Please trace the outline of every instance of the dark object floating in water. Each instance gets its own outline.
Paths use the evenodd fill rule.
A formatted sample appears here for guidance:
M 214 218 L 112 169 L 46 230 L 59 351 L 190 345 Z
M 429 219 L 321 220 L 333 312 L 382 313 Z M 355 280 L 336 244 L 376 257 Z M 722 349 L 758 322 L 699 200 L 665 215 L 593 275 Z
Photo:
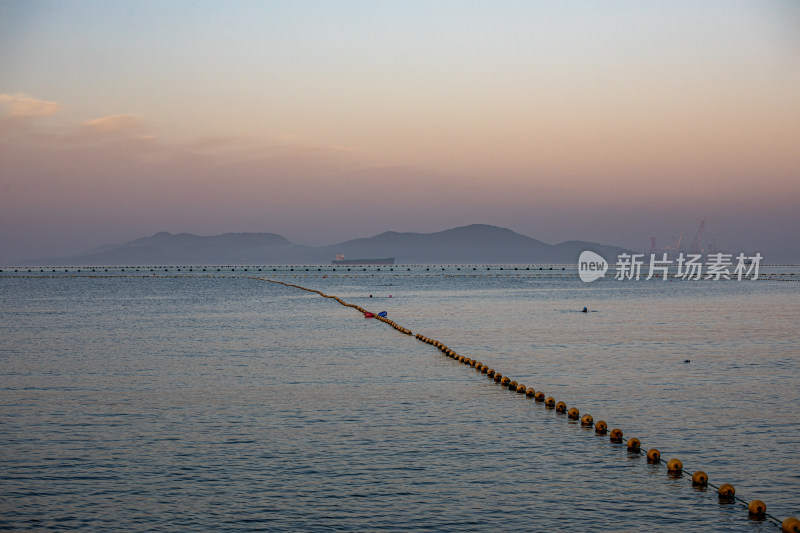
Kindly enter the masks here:
M 588 308 L 586 307 L 584 307 L 582 311 L 582 312 L 586 313 L 588 312 Z
M 690 363 L 690 360 L 688 359 L 686 359 L 682 362 L 686 363 Z
M 373 318 L 374 316 L 374 314 L 370 312 L 365 312 L 364 314 L 365 318 Z
M 383 312 L 378 313 L 378 316 L 383 317 L 387 317 L 387 312 L 385 311 L 381 311 Z

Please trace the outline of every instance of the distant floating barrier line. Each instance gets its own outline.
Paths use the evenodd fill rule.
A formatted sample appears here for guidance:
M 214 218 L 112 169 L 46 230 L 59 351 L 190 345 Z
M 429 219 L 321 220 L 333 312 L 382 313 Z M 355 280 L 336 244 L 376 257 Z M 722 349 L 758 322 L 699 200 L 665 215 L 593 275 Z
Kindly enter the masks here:
M 795 517 L 789 517 L 782 521 L 768 513 L 766 504 L 760 500 L 747 501 L 737 496 L 732 485 L 725 483 L 718 485 L 709 482 L 708 475 L 703 471 L 688 472 L 681 461 L 675 457 L 664 461 L 658 448 L 643 449 L 640 440 L 634 437 L 623 441 L 623 430 L 614 427 L 609 432 L 607 422 L 600 420 L 595 423 L 591 415 L 585 414 L 581 417 L 579 410 L 574 407 L 568 409 L 565 402 L 547 396 L 541 391 L 520 383 L 481 362 L 459 354 L 440 341 L 417 333 L 414 338 L 440 350 L 443 355 L 459 362 L 492 380 L 500 386 L 517 393 L 519 397 L 543 403 L 547 409 L 566 416 L 567 420 L 580 420 L 580 425 L 588 429 L 594 429 L 594 435 L 607 436 L 612 444 L 625 445 L 629 453 L 646 456 L 648 463 L 666 465 L 667 474 L 672 477 L 681 477 L 684 473 L 690 476 L 692 485 L 696 487 L 710 486 L 717 489 L 720 503 L 739 503 L 748 510 L 750 518 L 770 521 L 787 533 L 800 533 L 800 521 Z M 328 295 L 320 291 L 281 281 L 266 278 L 252 277 L 251 279 L 270 282 L 318 294 L 323 297 L 333 299 L 343 305 L 357 310 L 364 315 L 368 315 L 390 325 L 403 334 L 412 335 L 412 331 L 399 325 L 393 321 L 353 304 L 348 303 L 336 296 Z

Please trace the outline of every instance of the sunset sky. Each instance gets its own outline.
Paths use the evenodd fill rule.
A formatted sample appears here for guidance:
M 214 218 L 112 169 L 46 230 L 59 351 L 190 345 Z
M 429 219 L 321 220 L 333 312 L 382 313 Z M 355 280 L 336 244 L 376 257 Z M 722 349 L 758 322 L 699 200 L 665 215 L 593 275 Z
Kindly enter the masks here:
M 793 0 L 733 1 L 354 1 L 72 1 L 0 0 L 0 264 L 31 258 L 71 254 L 164 231 L 208 235 L 229 232 L 275 232 L 302 244 L 327 244 L 390 230 L 429 232 L 477 222 L 503 226 L 549 243 L 578 239 L 648 250 L 652 235 L 662 247 L 681 231 L 690 242 L 701 221 L 707 218 L 705 239 L 733 252 L 761 250 L 766 262 L 800 261 L 800 2 Z

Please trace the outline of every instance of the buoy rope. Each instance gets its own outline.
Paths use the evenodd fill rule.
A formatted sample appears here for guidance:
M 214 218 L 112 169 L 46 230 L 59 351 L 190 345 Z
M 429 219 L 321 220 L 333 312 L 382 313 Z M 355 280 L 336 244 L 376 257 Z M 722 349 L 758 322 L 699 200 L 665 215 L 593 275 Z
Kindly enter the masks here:
M 703 471 L 690 472 L 685 470 L 678 459 L 664 460 L 657 449 L 643 450 L 639 439 L 631 438 L 627 445 L 629 452 L 647 456 L 649 462 L 667 465 L 668 473 L 680 476 L 685 473 L 693 480 L 693 484 L 710 486 L 718 490 L 721 501 L 738 502 L 748 509 L 757 518 L 768 520 L 785 531 L 800 531 L 799 521 L 792 516 L 782 522 L 774 516 L 766 512 L 766 505 L 759 500 L 747 501 L 735 495 L 734 489 L 728 485 L 733 493 L 725 496 L 720 489 L 725 484 L 718 486 L 708 482 L 708 478 Z M 465 357 L 441 342 L 418 333 L 415 337 L 420 341 L 438 348 L 444 355 L 462 363 L 491 378 L 497 383 L 518 393 L 524 398 L 531 398 L 538 402 L 544 402 L 546 407 L 567 415 L 569 420 L 579 420 L 582 426 L 591 426 L 594 420 L 589 414 L 580 419 L 580 412 L 575 408 L 567 410 L 567 405 L 563 402 L 557 402 L 551 397 L 546 398 L 543 392 L 516 382 L 504 374 L 496 371 L 482 362 Z M 344 306 L 353 308 L 366 315 L 369 311 L 357 305 L 348 303 L 336 296 L 328 295 L 318 290 L 308 288 L 298 285 L 267 278 L 251 277 L 251 279 L 270 282 L 318 294 L 323 297 L 335 300 Z M 373 317 L 408 335 L 412 335 L 412 331 L 384 317 L 374 313 Z M 609 432 L 611 443 L 623 444 L 623 433 L 618 427 Z M 607 434 L 607 423 L 599 420 L 595 426 L 595 433 L 601 435 Z M 695 483 L 693 478 L 698 474 L 703 474 L 702 482 Z M 650 460 L 650 454 L 654 451 L 657 459 Z M 674 461 L 678 466 L 673 466 Z
M 371 313 L 365 309 L 357 305 L 348 303 L 336 296 L 326 294 L 318 290 L 308 288 L 298 285 L 284 282 L 267 278 L 251 277 L 251 279 L 270 282 L 283 285 L 289 287 L 297 288 L 309 292 L 316 293 L 323 297 L 336 300 L 339 303 L 344 306 L 353 308 L 365 315 L 367 315 L 389 325 L 395 329 L 407 335 L 411 335 L 414 333 L 409 329 L 405 328 L 393 321 L 376 313 Z

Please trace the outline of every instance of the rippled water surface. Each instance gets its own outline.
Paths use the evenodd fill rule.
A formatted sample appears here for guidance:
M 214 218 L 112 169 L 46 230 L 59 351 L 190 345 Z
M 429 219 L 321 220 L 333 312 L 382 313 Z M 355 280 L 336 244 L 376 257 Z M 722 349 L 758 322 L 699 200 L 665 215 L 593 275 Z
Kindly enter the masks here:
M 800 516 L 800 283 L 791 281 L 792 267 L 771 279 L 735 282 L 600 281 L 584 285 L 572 271 L 454 266 L 339 270 L 316 267 L 290 269 L 127 269 L 0 272 L 0 528 L 157 531 L 325 531 L 329 530 L 530 531 L 777 531 L 773 522 L 752 520 L 741 504 L 720 504 L 714 489 L 694 489 L 688 476 L 669 477 L 665 469 L 518 394 L 512 393 L 426 344 L 316 294 L 253 279 L 260 276 L 317 289 L 376 312 L 386 310 L 391 319 L 599 419 L 671 457 L 681 458 L 687 471 L 705 470 L 714 484 L 731 483 L 744 500 L 763 499 L 774 517 Z

